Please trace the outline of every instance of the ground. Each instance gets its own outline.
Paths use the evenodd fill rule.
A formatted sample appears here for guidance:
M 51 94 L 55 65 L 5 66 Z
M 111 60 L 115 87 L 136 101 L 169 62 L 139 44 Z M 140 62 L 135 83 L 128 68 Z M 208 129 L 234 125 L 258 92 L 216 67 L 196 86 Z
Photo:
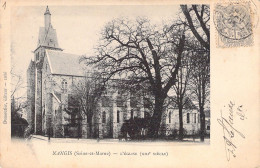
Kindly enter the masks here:
M 115 143 L 123 143 L 139 144 L 148 143 L 165 144 L 167 141 L 167 143 L 183 145 L 189 145 L 193 144 L 195 145 L 210 144 L 210 139 L 206 138 L 204 143 L 202 143 L 201 144 L 200 139 L 197 138 L 193 140 L 192 138 L 184 138 L 184 140 L 183 141 L 173 140 L 132 140 L 128 141 L 116 139 L 89 139 L 65 138 L 50 138 L 50 140 L 49 141 L 48 137 L 37 135 L 32 135 L 30 139 L 24 140 L 28 142 L 26 143 L 31 143 L 33 144 L 38 142 L 43 143 L 84 143 L 89 144 L 87 143 L 96 144 L 94 143 L 98 144 L 98 143 L 102 144 Z

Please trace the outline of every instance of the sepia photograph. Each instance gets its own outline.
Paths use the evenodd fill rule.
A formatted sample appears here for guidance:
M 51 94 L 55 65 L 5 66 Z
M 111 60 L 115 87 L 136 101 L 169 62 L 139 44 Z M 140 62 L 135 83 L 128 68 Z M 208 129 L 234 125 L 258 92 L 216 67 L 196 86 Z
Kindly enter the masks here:
M 0 4 L 0 148 L 0 167 L 20 168 L 53 167 L 105 167 L 115 168 L 128 167 L 199 168 L 208 167 L 212 168 L 233 167 L 237 168 L 252 167 L 257 168 L 260 164 L 260 141 L 259 112 L 260 103 L 259 84 L 260 78 L 259 35 L 259 1 L 254 0 L 244 1 L 225 1 L 213 0 L 185 1 L 170 0 L 132 1 L 122 0 L 99 1 L 85 0 L 69 1 L 2 0 Z
M 100 141 L 110 141 L 110 140 L 143 142 L 158 141 L 201 142 L 209 143 L 210 135 L 210 20 L 210 5 L 202 5 L 189 5 L 161 6 L 157 8 L 167 8 L 163 13 L 154 17 L 151 13 L 152 6 L 141 7 L 127 6 L 63 7 L 59 6 L 25 7 L 18 7 L 11 11 L 13 15 L 21 19 L 12 23 L 11 46 L 12 63 L 11 132 L 12 138 L 21 139 L 56 141 L 66 142 L 85 138 L 87 144 L 89 139 Z M 136 8 L 134 14 L 132 8 Z M 28 28 L 32 31 L 24 31 Z M 26 39 L 26 43 L 20 42 Z

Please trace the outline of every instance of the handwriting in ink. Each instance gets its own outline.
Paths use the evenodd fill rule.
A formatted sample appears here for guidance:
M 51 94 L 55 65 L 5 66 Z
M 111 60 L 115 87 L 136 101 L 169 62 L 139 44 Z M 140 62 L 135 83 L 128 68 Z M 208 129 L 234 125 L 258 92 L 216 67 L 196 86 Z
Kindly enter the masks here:
M 6 7 L 6 1 L 5 1 L 2 6 L 2 9 L 3 7 L 5 11 Z
M 237 147 L 234 143 L 235 135 L 237 135 L 244 139 L 245 139 L 245 135 L 237 129 L 235 128 L 234 117 L 236 115 L 238 115 L 240 120 L 242 120 L 242 121 L 246 119 L 245 114 L 243 110 L 243 106 L 242 105 L 237 107 L 235 107 L 235 103 L 231 102 L 228 105 L 228 117 L 223 117 L 222 112 L 223 112 L 221 109 L 221 118 L 216 120 L 218 121 L 218 123 L 222 126 L 223 130 L 223 136 L 225 144 L 225 148 L 226 156 L 228 161 L 230 160 L 231 156 L 235 158 L 236 156 L 235 152 L 237 148 Z

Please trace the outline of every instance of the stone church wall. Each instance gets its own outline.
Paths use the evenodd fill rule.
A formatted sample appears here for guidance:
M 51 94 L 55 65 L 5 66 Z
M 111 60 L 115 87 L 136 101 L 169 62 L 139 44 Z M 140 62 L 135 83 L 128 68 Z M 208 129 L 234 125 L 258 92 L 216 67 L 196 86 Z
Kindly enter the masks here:
M 168 109 L 164 112 L 162 121 L 161 125 L 160 134 L 168 136 L 173 134 L 174 132 L 174 130 L 179 130 L 179 112 L 177 108 L 171 108 L 169 109 Z M 190 135 L 194 134 L 199 131 L 200 128 L 198 114 L 198 110 L 196 109 L 183 109 L 183 127 L 186 131 L 186 135 Z M 189 112 L 189 122 L 187 122 L 187 115 Z M 195 118 L 195 114 L 196 116 L 196 121 Z
M 27 112 L 27 120 L 29 124 L 29 126 L 32 132 L 34 132 L 35 126 L 35 62 L 33 61 L 31 61 L 29 66 L 27 70 L 27 97 L 28 107 L 26 108 Z

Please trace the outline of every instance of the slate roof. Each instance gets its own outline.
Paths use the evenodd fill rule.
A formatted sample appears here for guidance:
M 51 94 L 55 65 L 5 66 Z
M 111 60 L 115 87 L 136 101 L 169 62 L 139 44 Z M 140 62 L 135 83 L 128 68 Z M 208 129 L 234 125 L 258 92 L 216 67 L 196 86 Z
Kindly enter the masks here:
M 188 97 L 184 99 L 185 103 L 184 104 L 184 109 L 197 109 L 196 105 L 192 102 L 190 98 L 189 99 Z M 169 96 L 168 98 L 170 102 L 170 106 L 173 108 L 177 108 L 176 100 L 176 96 Z
M 51 24 L 47 30 L 46 31 L 45 27 L 40 27 L 39 31 L 38 42 L 38 43 L 37 47 L 42 46 L 46 46 L 56 48 L 60 48 L 58 42 L 57 37 L 56 30 L 52 28 L 52 26 Z
M 189 97 L 187 97 L 185 101 L 184 108 L 189 109 L 197 109 L 195 105 Z
M 75 76 L 84 76 L 83 63 L 80 63 L 80 57 L 82 57 L 78 55 L 65 53 L 61 51 L 51 50 L 46 50 L 46 55 L 49 63 L 50 69 L 52 74 L 66 75 Z

